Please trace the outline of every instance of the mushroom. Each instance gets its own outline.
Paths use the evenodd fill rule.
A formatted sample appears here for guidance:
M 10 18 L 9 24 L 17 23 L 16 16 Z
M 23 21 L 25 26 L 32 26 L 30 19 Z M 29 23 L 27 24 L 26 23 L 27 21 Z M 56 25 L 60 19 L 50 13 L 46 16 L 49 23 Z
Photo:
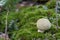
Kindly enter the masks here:
M 37 24 L 38 32 L 39 32 L 43 33 L 46 29 L 47 30 L 51 28 L 51 24 L 49 20 L 45 18 L 40 18 L 42 19 L 37 20 Z

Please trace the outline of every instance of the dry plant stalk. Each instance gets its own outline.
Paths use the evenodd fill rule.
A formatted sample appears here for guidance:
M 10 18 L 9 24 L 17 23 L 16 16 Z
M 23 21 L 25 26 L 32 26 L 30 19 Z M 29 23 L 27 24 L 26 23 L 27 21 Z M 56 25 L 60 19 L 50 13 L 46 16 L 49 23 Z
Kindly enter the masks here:
M 7 35 L 7 31 L 8 27 L 7 29 L 8 25 L 7 27 L 8 23 L 8 15 L 9 11 L 8 9 L 6 16 L 5 25 L 6 23 L 5 32 L 6 36 Z M 5 40 L 7 40 L 6 37 L 5 35 Z

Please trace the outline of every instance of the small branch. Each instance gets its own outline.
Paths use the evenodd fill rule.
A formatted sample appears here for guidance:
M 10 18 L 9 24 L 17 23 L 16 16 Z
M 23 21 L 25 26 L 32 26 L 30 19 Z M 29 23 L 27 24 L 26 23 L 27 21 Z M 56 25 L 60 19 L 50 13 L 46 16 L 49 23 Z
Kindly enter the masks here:
M 8 25 L 7 27 L 8 23 L 8 15 L 9 11 L 7 11 L 6 18 L 5 24 L 6 24 L 5 30 L 5 34 L 7 35 L 7 29 Z M 5 40 L 6 40 L 6 35 L 5 37 Z
M 57 12 L 58 2 L 60 0 L 56 0 L 56 24 L 57 30 L 59 26 L 58 25 L 58 17 L 57 13 L 59 12 Z

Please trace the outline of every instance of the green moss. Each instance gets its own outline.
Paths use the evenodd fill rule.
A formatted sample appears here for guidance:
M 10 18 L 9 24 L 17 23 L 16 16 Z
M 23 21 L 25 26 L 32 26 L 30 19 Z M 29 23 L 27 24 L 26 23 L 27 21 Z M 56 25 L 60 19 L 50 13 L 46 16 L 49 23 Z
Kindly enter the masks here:
M 37 32 L 37 26 L 36 26 L 36 23 L 38 19 L 43 18 L 43 17 L 48 17 L 48 14 L 47 13 L 50 13 L 51 14 L 49 18 L 55 18 L 56 17 L 55 10 L 53 9 L 44 10 L 44 8 L 41 8 L 41 7 L 40 8 L 36 6 L 28 7 L 27 8 L 18 9 L 21 10 L 22 10 L 16 13 L 15 11 L 11 11 L 9 12 L 9 16 L 8 16 L 8 26 L 11 20 L 13 20 L 13 19 L 15 20 L 18 19 L 18 22 L 16 22 L 16 24 L 18 26 L 18 30 L 14 30 L 14 31 L 8 31 L 8 34 L 11 34 L 12 36 L 11 36 L 11 40 L 17 40 L 17 39 L 20 39 L 22 38 L 26 40 L 31 40 L 31 39 L 36 38 L 36 39 L 41 38 L 43 40 L 43 39 L 48 38 L 49 39 L 52 40 L 52 35 L 57 33 L 57 32 L 60 33 L 60 31 L 58 31 L 56 30 L 56 24 L 55 24 L 56 22 L 55 22 L 56 20 L 55 19 L 49 19 L 51 21 L 51 24 L 53 22 L 54 24 L 52 24 L 52 27 L 44 33 L 39 33 Z M 6 17 L 6 13 L 3 14 L 0 18 L 2 17 L 2 19 L 1 19 L 3 22 L 4 23 L 4 20 L 6 19 L 5 17 Z M 5 24 L 1 25 L 3 27 L 3 25 L 5 25 Z M 2 28 L 4 30 L 4 29 Z M 5 27 L 5 26 L 4 26 Z M 58 30 L 59 30 L 59 29 Z M 57 36 L 56 37 L 57 37 Z

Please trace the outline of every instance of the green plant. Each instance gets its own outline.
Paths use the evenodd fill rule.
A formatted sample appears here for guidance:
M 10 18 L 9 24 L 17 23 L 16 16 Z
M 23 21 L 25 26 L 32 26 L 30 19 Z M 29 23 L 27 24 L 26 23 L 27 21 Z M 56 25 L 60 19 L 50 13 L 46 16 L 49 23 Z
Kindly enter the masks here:
M 52 0 L 48 2 L 47 1 L 46 5 L 49 9 L 54 8 L 55 8 L 56 4 L 56 0 Z

